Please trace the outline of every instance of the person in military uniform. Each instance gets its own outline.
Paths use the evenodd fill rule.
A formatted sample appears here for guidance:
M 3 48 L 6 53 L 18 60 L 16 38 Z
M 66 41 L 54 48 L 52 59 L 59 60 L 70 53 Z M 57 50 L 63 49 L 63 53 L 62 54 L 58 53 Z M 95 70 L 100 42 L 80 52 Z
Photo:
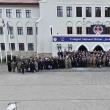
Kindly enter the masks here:
M 11 64 L 11 60 L 8 60 L 7 64 L 8 68 L 8 71 L 11 72 L 12 70 Z
M 23 75 L 25 71 L 25 64 L 23 60 L 21 63 L 21 71 Z
M 30 61 L 30 72 L 34 72 L 35 68 L 34 62 L 32 61 Z

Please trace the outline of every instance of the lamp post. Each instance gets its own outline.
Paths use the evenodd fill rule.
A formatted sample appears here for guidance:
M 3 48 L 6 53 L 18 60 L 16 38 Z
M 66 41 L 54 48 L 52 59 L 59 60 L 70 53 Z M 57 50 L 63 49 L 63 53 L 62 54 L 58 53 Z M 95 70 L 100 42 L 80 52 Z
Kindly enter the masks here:
M 2 62 L 2 55 L 1 46 L 1 42 L 0 45 L 0 54 L 1 64 Z
M 38 26 L 39 23 L 42 19 L 43 18 L 39 18 L 36 22 L 35 24 L 36 30 L 35 42 L 37 43 L 35 43 L 36 47 L 36 53 L 38 57 L 38 50 L 39 52 L 38 47 L 38 41 L 39 29 L 39 24 Z
M 12 61 L 12 55 L 13 57 L 12 53 L 11 42 L 9 42 L 9 47 L 11 58 Z
M 10 27 L 8 22 L 8 20 L 6 24 L 3 18 L 1 18 L 1 21 L 3 29 L 4 31 L 4 27 L 6 32 L 4 36 L 4 41 L 6 49 L 5 51 L 6 55 L 6 63 L 7 61 L 7 56 L 8 48 L 8 44 L 11 37 L 11 32 Z M 1 43 L 0 45 L 0 53 L 1 51 Z M 2 52 L 1 54 L 1 62 L 2 60 Z M 11 51 L 11 56 L 12 56 L 12 52 Z M 10 45 L 9 43 L 9 47 L 10 49 Z M 8 35 L 10 35 L 10 38 L 9 37 Z M 12 57 L 11 57 L 11 58 L 12 58 Z
M 5 30 L 7 30 L 4 36 L 4 41 L 6 50 L 5 48 L 5 52 L 6 58 L 6 64 L 7 62 L 7 55 L 8 49 L 7 45 L 8 37 L 8 33 L 7 26 L 8 28 L 7 23 L 6 24 L 3 18 L 1 18 L 2 22 L 1 20 L 3 28 L 3 32 L 5 27 Z M 1 50 L 1 44 L 0 46 L 0 52 Z M 2 57 L 2 52 L 1 54 L 1 59 Z
M 86 18 L 83 18 L 83 27 L 82 31 L 83 29 L 83 34 L 85 34 L 85 22 Z
M 2 53 L 2 49 L 1 46 L 2 46 L 0 42 L 0 54 L 1 64 L 3 59 Z M 1 22 L 3 29 L 2 31 L 3 31 L 4 31 L 5 23 L 3 18 L 1 18 Z M 6 42 L 5 35 L 3 36 L 4 38 L 4 43 L 6 46 Z M 6 53 L 6 63 L 7 61 L 7 51 Z M 3 32 L 1 32 L 3 33 L 5 32 Z
M 38 53 L 37 50 L 37 44 L 38 32 L 38 22 L 36 22 L 35 27 L 35 32 L 36 30 L 35 35 L 35 41 L 36 51 L 36 55 Z

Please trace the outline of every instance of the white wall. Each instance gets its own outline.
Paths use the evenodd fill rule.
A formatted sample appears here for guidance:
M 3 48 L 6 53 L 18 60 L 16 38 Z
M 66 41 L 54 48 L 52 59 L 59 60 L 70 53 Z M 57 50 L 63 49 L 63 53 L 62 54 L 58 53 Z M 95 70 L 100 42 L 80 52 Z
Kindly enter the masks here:
M 85 27 L 89 25 L 96 24 L 98 22 L 102 23 L 100 24 L 110 25 L 110 19 L 104 17 L 104 7 L 110 7 L 110 3 L 109 0 L 90 0 L 45 0 L 45 2 L 40 2 L 40 16 L 42 19 L 40 23 L 39 24 L 40 29 L 39 30 L 39 35 L 38 42 L 39 40 L 38 46 L 39 44 L 39 52 L 42 53 L 50 53 L 54 52 L 56 47 L 53 47 L 52 44 L 52 36 L 61 35 L 67 35 L 66 29 L 67 27 L 67 22 L 71 22 L 73 27 L 73 34 L 71 35 L 76 35 L 76 28 L 79 24 L 80 25 L 84 28 L 83 31 L 83 35 L 85 35 L 86 29 L 85 31 Z M 95 7 L 97 6 L 101 6 L 103 11 L 102 12 L 102 17 L 95 18 Z M 83 9 L 83 16 L 78 18 L 78 17 L 75 16 L 76 12 L 75 11 L 76 6 L 81 6 Z M 66 17 L 66 6 L 72 6 L 73 8 L 73 17 Z M 88 18 L 86 18 L 85 13 L 85 7 L 86 7 L 88 6 L 92 7 L 92 17 Z M 57 17 L 57 6 L 63 6 L 64 13 L 63 11 L 64 16 L 62 17 Z M 91 46 L 90 43 L 85 43 L 90 50 L 92 50 L 92 47 L 97 44 L 99 44 L 99 43 L 91 43 Z M 107 50 L 108 43 L 100 43 L 100 44 L 106 48 L 105 50 Z M 53 34 L 51 37 L 50 32 L 50 24 L 53 28 Z M 79 43 L 74 43 L 75 46 L 79 46 L 81 44 Z M 63 44 L 66 45 L 66 43 Z M 76 47 L 75 49 L 77 49 Z M 84 18 L 86 19 L 83 19 Z
M 15 49 L 16 47 L 15 51 L 19 51 L 18 47 L 18 43 L 23 43 L 25 44 L 25 48 L 24 52 L 25 51 L 29 50 L 27 49 L 28 47 L 28 43 L 34 43 L 34 52 L 36 52 L 36 31 L 35 26 L 36 28 L 36 22 L 39 18 L 40 15 L 39 8 L 37 5 L 31 5 L 33 6 L 29 5 L 0 5 L 0 10 L 1 8 L 3 12 L 2 13 L 2 18 L 0 18 L 0 23 L 1 27 L 3 25 L 2 23 L 2 19 L 4 20 L 5 24 L 4 31 L 4 35 L 0 35 L 0 43 L 6 43 L 6 51 L 10 51 L 9 48 L 8 42 L 9 43 L 15 43 Z M 9 39 L 11 38 L 7 35 L 7 21 L 11 27 L 12 25 L 14 29 L 14 37 L 13 39 Z M 27 35 L 26 32 L 27 34 L 27 30 L 26 27 L 28 26 L 33 27 L 33 35 Z M 16 18 L 16 9 L 21 9 L 22 11 L 22 17 L 20 18 Z M 12 9 L 12 16 L 11 18 L 7 18 L 6 15 L 6 9 Z M 17 27 L 19 26 L 23 27 L 23 35 L 17 35 Z M 27 9 L 31 10 L 32 14 L 31 18 L 26 18 L 25 10 L 29 10 Z
M 12 42 L 16 43 L 16 51 L 18 51 L 18 43 L 25 43 L 25 51 L 27 51 L 27 43 L 32 43 L 36 44 L 34 45 L 35 53 L 36 51 L 39 53 L 52 53 L 54 50 L 52 45 L 54 45 L 52 41 L 52 36 L 56 36 L 61 35 L 69 36 L 71 35 L 67 35 L 67 25 L 71 25 L 73 28 L 73 32 L 72 36 L 77 36 L 76 31 L 76 27 L 80 25 L 81 26 L 83 27 L 83 35 L 86 36 L 85 33 L 86 29 L 85 31 L 86 26 L 90 25 L 95 24 L 98 22 L 102 23 L 106 25 L 110 26 L 110 19 L 104 17 L 104 8 L 108 6 L 109 7 L 110 5 L 109 0 L 86 0 L 48 0 L 42 1 L 44 0 L 40 1 L 39 7 L 37 6 L 31 5 L 33 6 L 27 5 L 20 5 L 22 6 L 16 5 L 0 5 L 0 9 L 3 9 L 3 18 L 6 24 L 8 20 L 8 22 L 14 27 L 14 38 L 12 39 L 7 39 L 7 29 L 8 28 L 4 27 L 5 34 L 1 36 L 0 34 L 0 42 L 3 43 L 5 38 L 5 42 Z M 103 11 L 102 12 L 102 17 L 100 18 L 95 18 L 95 7 L 97 6 L 101 6 Z M 72 6 L 73 8 L 73 17 L 66 17 L 66 6 Z M 85 13 L 85 8 L 88 6 L 92 7 L 92 17 L 90 18 L 86 18 Z M 83 10 L 83 16 L 78 18 L 77 16 L 76 18 L 76 6 L 81 6 Z M 57 6 L 63 6 L 63 17 L 57 17 Z M 24 34 L 21 36 L 19 36 L 18 37 L 16 27 L 19 26 L 23 26 L 24 30 Z M 13 15 L 12 19 L 6 18 L 6 9 L 12 9 L 14 14 Z M 35 34 L 27 36 L 26 33 L 26 27 L 28 26 L 33 27 L 34 32 L 33 33 Z M 28 9 L 32 10 L 32 18 L 25 18 L 25 10 Z M 22 9 L 23 15 L 22 13 L 22 18 L 18 19 L 16 17 L 16 9 Z M 35 29 L 36 25 L 38 28 L 38 35 L 36 35 Z M 51 36 L 50 28 L 51 26 L 53 30 L 53 34 Z M 2 21 L 0 18 L 0 25 L 2 25 Z M 65 42 L 64 44 L 64 48 L 67 47 Z M 96 45 L 93 43 L 91 43 L 91 46 Z M 86 44 L 90 50 L 91 49 L 88 45 L 89 44 Z M 75 43 L 72 45 L 80 45 Z M 103 45 L 108 45 L 107 43 Z M 104 47 L 107 49 L 107 46 Z M 9 49 L 9 47 L 6 48 Z

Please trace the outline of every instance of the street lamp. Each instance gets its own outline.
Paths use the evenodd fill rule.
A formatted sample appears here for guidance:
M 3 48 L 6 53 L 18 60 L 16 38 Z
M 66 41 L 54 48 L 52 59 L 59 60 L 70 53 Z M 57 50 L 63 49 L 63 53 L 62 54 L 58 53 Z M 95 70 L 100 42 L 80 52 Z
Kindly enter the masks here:
M 1 59 L 1 63 L 2 63 L 3 57 L 2 57 L 2 47 L 1 47 L 1 43 L 0 43 L 0 59 Z M 4 27 L 2 28 L 2 31 L 3 31 L 3 28 L 5 27 L 5 22 L 4 22 L 3 18 L 1 18 L 1 24 L 2 24 L 2 27 Z M 5 43 L 5 38 L 4 38 L 4 43 Z M 3 33 L 3 32 L 2 32 Z
M 86 18 L 83 18 L 83 34 L 85 34 L 85 22 Z
M 2 23 L 3 28 L 6 27 L 5 29 L 7 29 L 7 31 L 6 31 L 7 33 L 6 33 L 6 36 L 4 36 L 4 42 L 6 47 L 6 50 L 5 51 L 6 51 L 6 62 L 7 62 L 7 51 L 8 51 L 8 47 L 7 46 L 9 46 L 7 45 L 7 40 L 8 40 L 8 33 L 9 33 L 9 25 L 8 25 L 8 22 L 6 24 L 3 18 L 1 18 L 1 23 Z M 0 52 L 1 52 L 1 45 L 0 45 Z M 1 54 L 1 58 L 2 58 L 2 54 Z M 3 29 L 4 30 L 4 29 Z M 5 38 L 6 37 L 6 38 Z M 2 60 L 2 59 L 1 60 Z
M 2 62 L 2 55 L 1 46 L 1 42 L 0 45 L 0 54 L 1 64 Z
M 42 19 L 43 18 L 39 18 L 36 22 L 35 24 L 36 30 L 35 43 L 36 41 L 36 54 L 38 54 L 38 46 L 37 48 L 38 44 L 38 40 L 39 28 L 38 23 L 39 25 L 39 23 Z

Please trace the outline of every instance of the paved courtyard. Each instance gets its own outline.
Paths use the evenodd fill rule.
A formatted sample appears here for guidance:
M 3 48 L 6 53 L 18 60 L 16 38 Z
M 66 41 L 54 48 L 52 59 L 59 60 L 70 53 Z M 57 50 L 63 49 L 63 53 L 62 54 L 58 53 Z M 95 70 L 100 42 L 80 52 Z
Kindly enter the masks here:
M 17 110 L 110 110 L 110 68 L 75 68 L 67 70 L 66 69 L 62 70 L 43 71 L 36 73 L 25 73 L 24 75 L 16 72 L 17 73 L 8 73 L 7 70 L 6 66 L 2 65 L 0 65 L 0 110 L 6 110 L 8 102 L 18 102 L 17 105 Z

